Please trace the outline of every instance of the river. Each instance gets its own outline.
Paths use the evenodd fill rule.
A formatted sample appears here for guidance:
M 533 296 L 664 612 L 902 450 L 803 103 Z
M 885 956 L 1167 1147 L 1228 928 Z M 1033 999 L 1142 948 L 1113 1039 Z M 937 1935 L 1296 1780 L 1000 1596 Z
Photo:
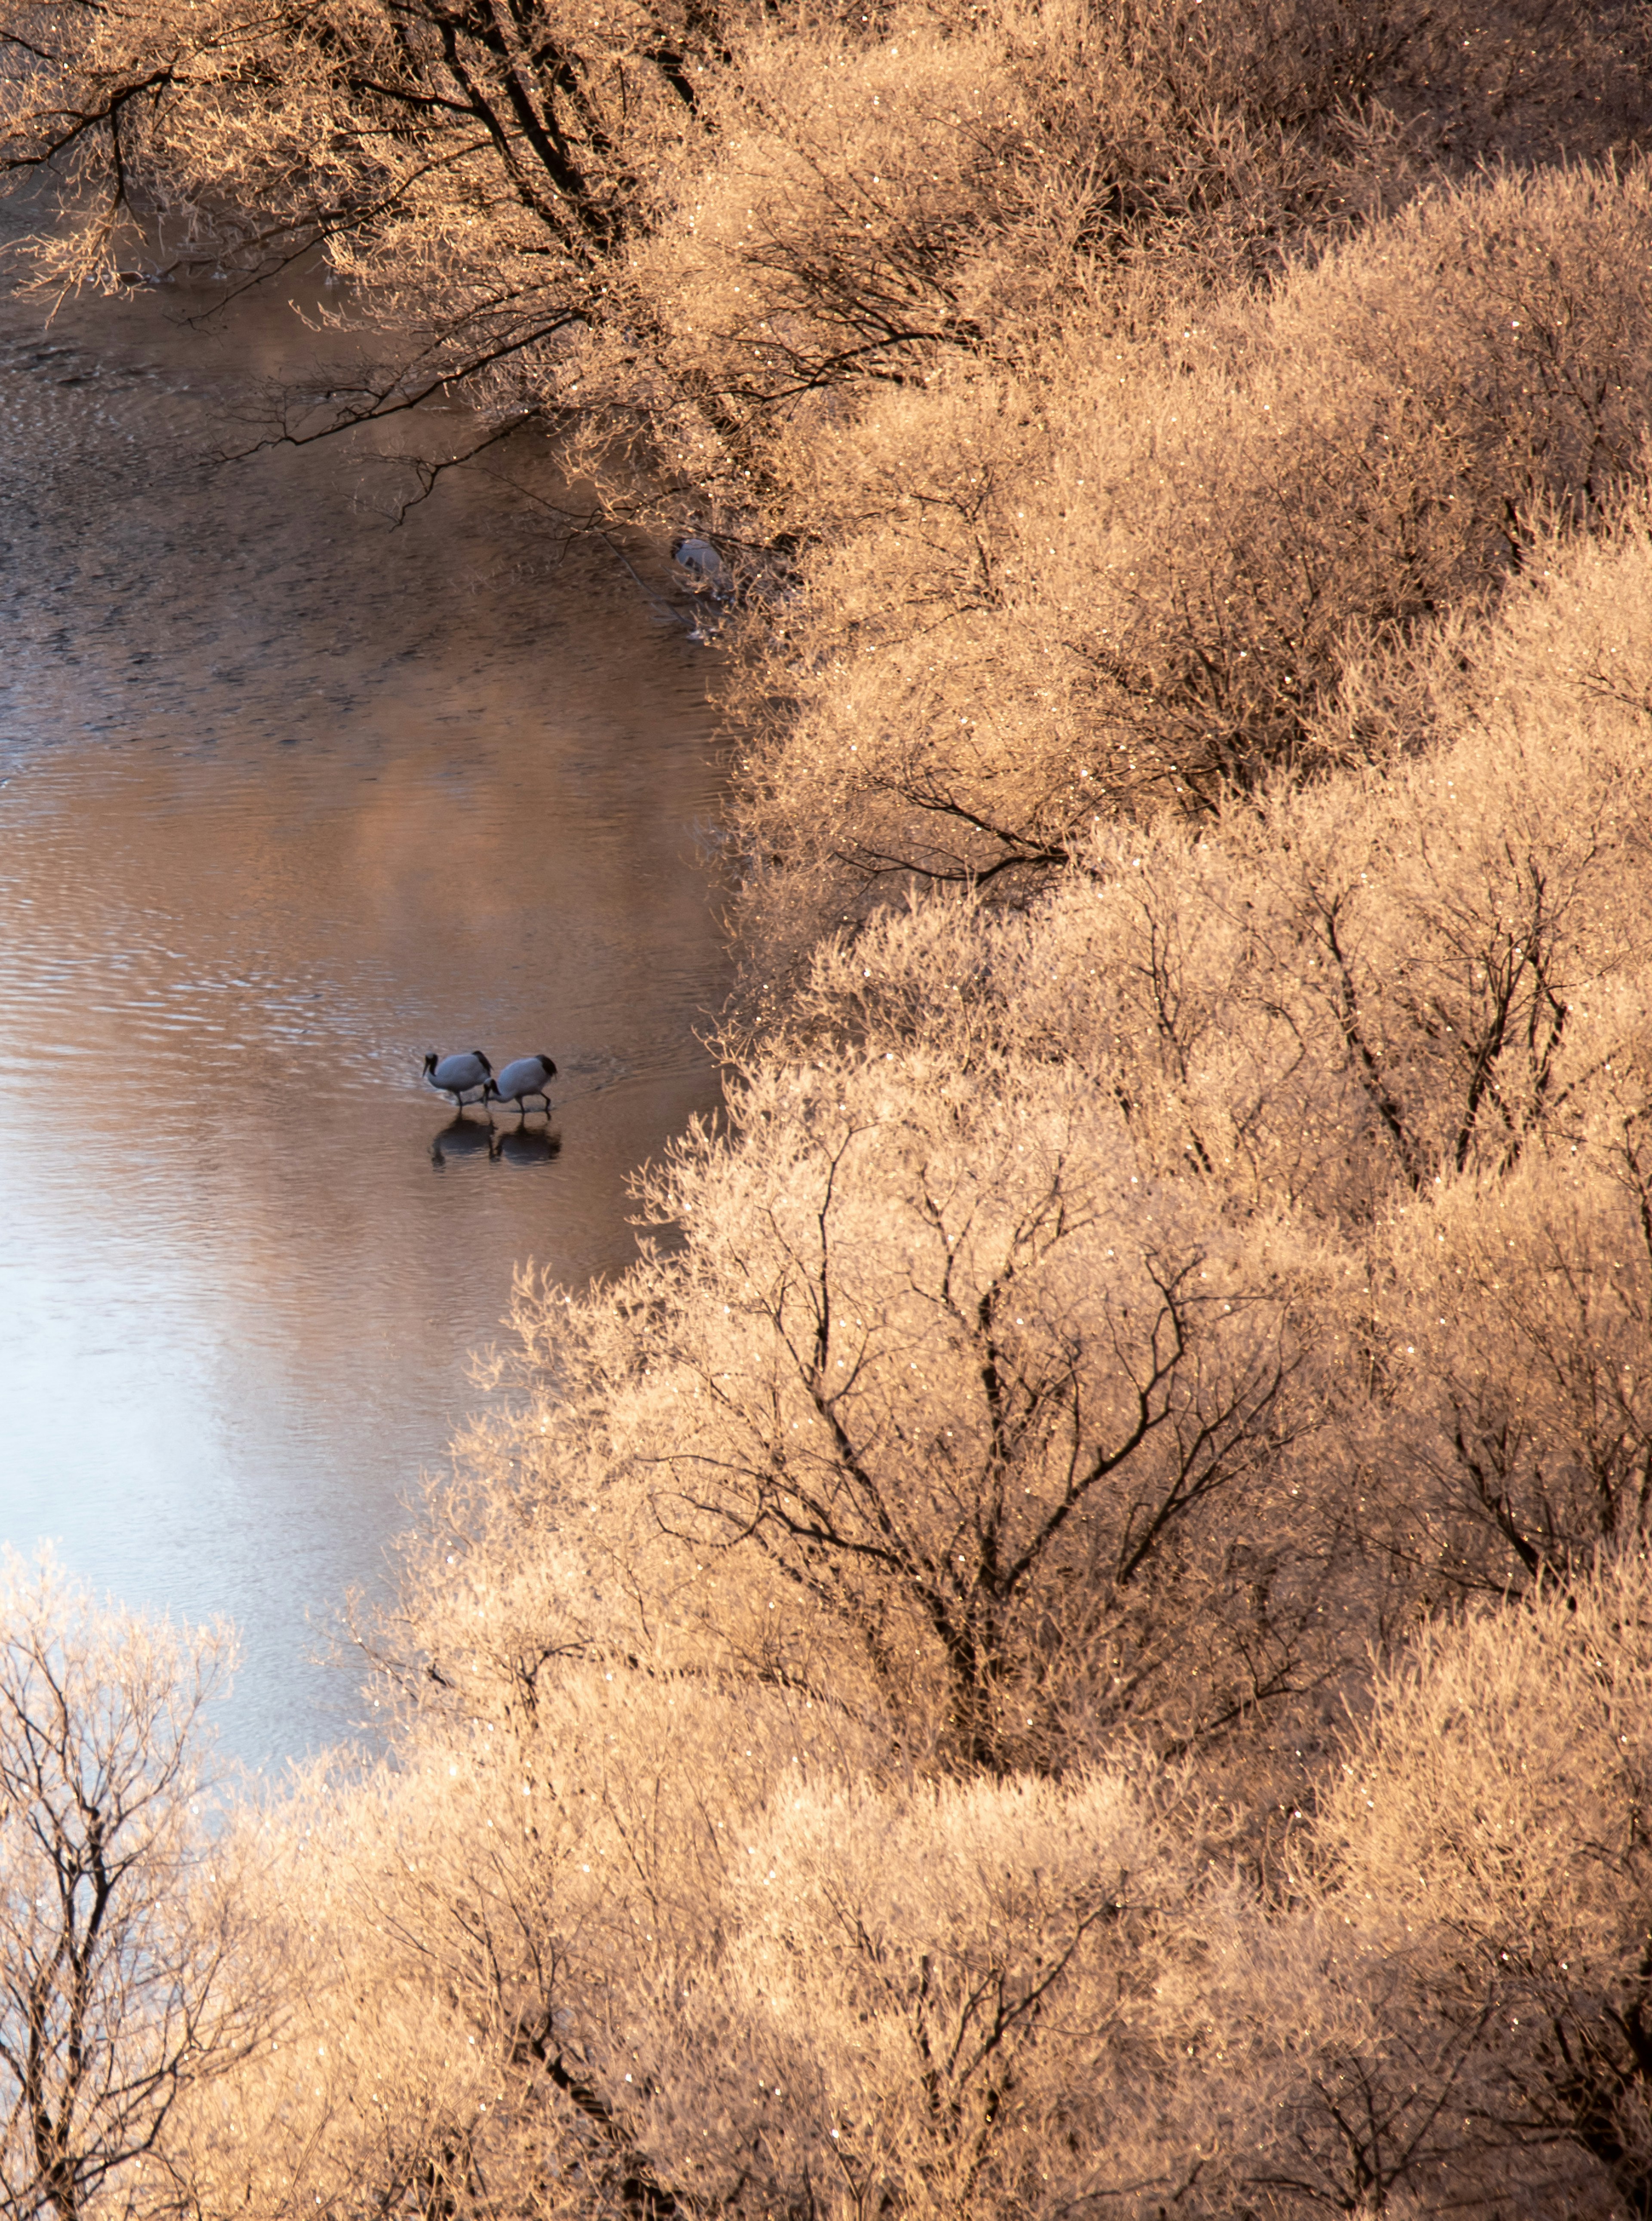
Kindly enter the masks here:
M 244 1658 L 221 1729 L 239 1757 L 267 1767 L 347 1735 L 359 1713 L 352 1674 L 319 1663 L 347 1589 L 384 1593 L 391 1543 L 477 1391 L 470 1354 L 499 1339 L 514 1266 L 530 1258 L 573 1286 L 621 1271 L 635 1251 L 627 1179 L 718 1094 L 699 1036 L 727 988 L 712 887 L 697 844 L 719 805 L 704 649 L 600 546 L 565 554 L 544 499 L 555 487 L 547 452 L 519 442 L 488 468 L 453 473 L 397 524 L 406 475 L 358 444 L 280 450 L 222 465 L 260 378 L 329 375 L 321 343 L 282 300 L 143 287 L 120 299 L 0 303 L 0 1538 L 27 1550 L 48 1536 L 72 1572 L 133 1607 L 238 1624 Z M 552 1118 L 454 1118 L 421 1082 L 422 1054 L 475 1047 L 494 1060 L 547 1050 L 560 1066 Z

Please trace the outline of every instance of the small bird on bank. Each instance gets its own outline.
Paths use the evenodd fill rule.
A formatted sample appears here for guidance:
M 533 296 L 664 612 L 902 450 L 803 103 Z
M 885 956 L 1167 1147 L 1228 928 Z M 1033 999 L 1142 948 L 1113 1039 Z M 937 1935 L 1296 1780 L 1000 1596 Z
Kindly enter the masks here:
M 462 1107 L 466 1095 L 475 1089 L 485 1104 L 492 1082 L 491 1067 L 486 1056 L 478 1048 L 466 1053 L 456 1053 L 439 1060 L 435 1052 L 427 1053 L 423 1063 L 423 1077 L 434 1089 L 452 1098 L 456 1106 Z
M 548 1055 L 539 1054 L 510 1061 L 491 1083 L 490 1091 L 492 1096 L 502 1102 L 515 1102 L 520 1112 L 526 1111 L 526 1098 L 538 1095 L 548 1115 L 551 1107 L 546 1085 L 549 1079 L 556 1075 L 557 1067 Z
M 719 551 L 711 542 L 696 535 L 678 538 L 672 546 L 673 560 L 720 598 L 726 597 L 733 585 L 732 574 Z

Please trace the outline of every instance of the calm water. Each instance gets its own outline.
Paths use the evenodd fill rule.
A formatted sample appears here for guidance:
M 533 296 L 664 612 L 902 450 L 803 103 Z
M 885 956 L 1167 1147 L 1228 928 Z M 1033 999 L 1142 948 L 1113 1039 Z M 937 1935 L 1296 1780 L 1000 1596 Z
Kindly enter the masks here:
M 44 334 L 38 305 L 0 304 L 0 1540 L 55 1537 L 71 1568 L 128 1602 L 239 1623 L 247 1660 L 222 1725 L 235 1749 L 260 1761 L 331 1739 L 354 1713 L 351 1684 L 309 1661 L 347 1586 L 383 1581 L 385 1544 L 475 1392 L 467 1354 L 497 1338 L 514 1263 L 532 1257 L 570 1283 L 621 1269 L 634 1253 L 627 1176 L 717 1093 L 696 1035 L 726 985 L 696 832 L 717 809 L 703 654 L 600 553 L 559 562 L 534 450 L 505 458 L 502 475 L 454 475 L 397 529 L 382 513 L 403 480 L 364 454 L 316 448 L 216 469 L 210 461 L 256 376 L 312 362 L 317 342 L 274 303 L 189 329 L 178 296 L 146 291 L 120 302 L 70 304 Z M 500 1060 L 545 1048 L 562 1067 L 554 1114 L 490 1154 L 476 1116 L 458 1128 L 418 1076 L 422 1052 L 475 1046 Z

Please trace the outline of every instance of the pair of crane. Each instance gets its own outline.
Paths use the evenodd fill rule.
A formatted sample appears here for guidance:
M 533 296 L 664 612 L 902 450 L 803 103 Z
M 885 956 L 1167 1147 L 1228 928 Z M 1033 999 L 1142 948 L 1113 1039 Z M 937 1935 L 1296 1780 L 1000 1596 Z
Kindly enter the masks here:
M 514 1104 L 524 1114 L 530 1097 L 538 1096 L 548 1115 L 551 1106 L 547 1089 L 548 1079 L 557 1073 L 556 1065 L 542 1053 L 512 1060 L 495 1075 L 486 1056 L 479 1048 L 439 1059 L 435 1051 L 425 1054 L 422 1076 L 434 1089 L 450 1097 L 457 1107 L 462 1108 L 466 1097 L 474 1090 L 485 1108 L 491 1099 Z

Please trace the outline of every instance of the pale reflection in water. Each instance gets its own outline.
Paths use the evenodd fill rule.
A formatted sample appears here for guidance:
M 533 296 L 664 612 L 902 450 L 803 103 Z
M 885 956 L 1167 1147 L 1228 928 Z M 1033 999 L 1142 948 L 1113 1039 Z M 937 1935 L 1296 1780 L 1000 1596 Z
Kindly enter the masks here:
M 654 616 L 629 579 L 552 560 L 535 507 L 497 479 L 449 480 L 397 530 L 372 504 L 378 478 L 335 449 L 286 453 L 217 472 L 204 463 L 247 379 L 315 346 L 290 316 L 244 311 L 221 333 L 184 330 L 148 296 L 65 307 L 43 339 L 40 308 L 12 302 L 0 316 L 0 1539 L 57 1536 L 71 1567 L 133 1603 L 239 1621 L 248 1654 L 224 1730 L 254 1760 L 330 1738 L 353 1711 L 351 1686 L 307 1663 L 347 1587 L 383 1579 L 385 1543 L 469 1407 L 468 1353 L 497 1339 L 515 1265 L 529 1257 L 574 1285 L 635 1254 L 627 1179 L 717 1092 L 697 1034 L 723 997 L 724 969 L 692 830 L 717 810 L 701 651 Z M 429 1045 L 482 1045 L 495 1063 L 543 1046 L 560 1066 L 554 1117 L 451 1115 L 422 1082 Z

